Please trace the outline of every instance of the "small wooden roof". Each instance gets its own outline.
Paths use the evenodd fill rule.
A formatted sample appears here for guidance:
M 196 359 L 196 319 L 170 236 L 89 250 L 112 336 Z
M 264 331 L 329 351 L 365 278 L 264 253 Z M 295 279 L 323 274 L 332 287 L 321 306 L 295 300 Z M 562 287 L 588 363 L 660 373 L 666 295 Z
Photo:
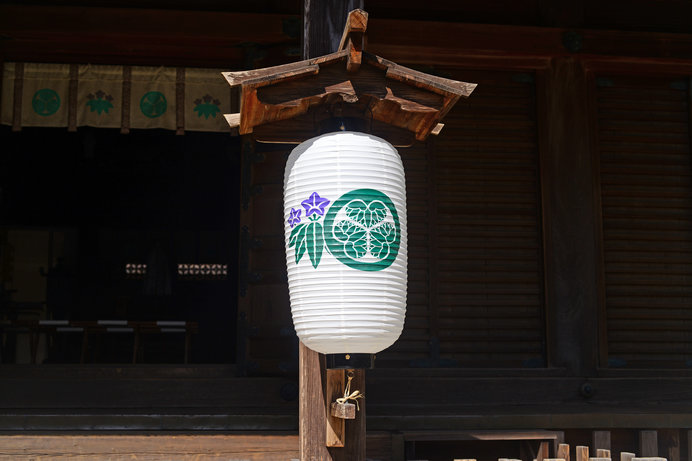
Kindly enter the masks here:
M 240 113 L 225 115 L 229 125 L 238 128 L 240 134 L 253 134 L 257 141 L 298 143 L 320 134 L 320 124 L 327 119 L 339 118 L 360 119 L 365 130 L 384 138 L 395 145 L 411 145 L 415 139 L 423 141 L 431 134 L 438 134 L 442 127 L 440 121 L 461 97 L 468 97 L 477 84 L 446 79 L 416 71 L 363 51 L 364 36 L 368 14 L 361 10 L 354 10 L 349 15 L 339 51 L 320 57 L 279 66 L 247 71 L 222 73 L 232 87 L 240 87 Z

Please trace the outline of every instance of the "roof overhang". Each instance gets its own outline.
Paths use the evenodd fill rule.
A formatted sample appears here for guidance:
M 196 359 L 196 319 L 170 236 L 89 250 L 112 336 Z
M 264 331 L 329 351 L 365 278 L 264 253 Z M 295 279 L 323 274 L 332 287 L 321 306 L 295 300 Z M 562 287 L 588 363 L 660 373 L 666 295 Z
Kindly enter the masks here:
M 257 141 L 298 143 L 320 134 L 320 127 L 325 120 L 336 118 L 360 119 L 368 132 L 384 138 L 396 145 L 410 145 L 416 140 L 423 141 L 431 134 L 438 134 L 442 127 L 441 120 L 459 99 L 469 97 L 477 84 L 451 80 L 420 72 L 397 64 L 375 55 L 362 51 L 363 37 L 368 14 L 360 10 L 353 10 L 349 15 L 340 51 L 324 56 L 279 66 L 247 71 L 222 73 L 229 84 L 240 89 L 240 113 L 225 115 L 229 125 L 238 128 L 239 134 L 252 134 Z

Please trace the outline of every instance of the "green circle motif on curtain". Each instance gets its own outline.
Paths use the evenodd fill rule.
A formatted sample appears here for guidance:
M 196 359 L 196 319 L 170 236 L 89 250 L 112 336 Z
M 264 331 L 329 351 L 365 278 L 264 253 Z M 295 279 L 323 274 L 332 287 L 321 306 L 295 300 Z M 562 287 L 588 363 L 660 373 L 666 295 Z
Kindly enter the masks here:
M 153 118 L 159 117 L 165 113 L 167 109 L 167 102 L 163 93 L 156 91 L 150 91 L 143 95 L 140 101 L 140 108 L 142 112 L 146 117 Z
M 55 114 L 58 110 L 60 108 L 61 102 L 60 98 L 57 92 L 48 88 L 44 88 L 37 91 L 32 98 L 32 108 L 39 116 L 49 116 Z

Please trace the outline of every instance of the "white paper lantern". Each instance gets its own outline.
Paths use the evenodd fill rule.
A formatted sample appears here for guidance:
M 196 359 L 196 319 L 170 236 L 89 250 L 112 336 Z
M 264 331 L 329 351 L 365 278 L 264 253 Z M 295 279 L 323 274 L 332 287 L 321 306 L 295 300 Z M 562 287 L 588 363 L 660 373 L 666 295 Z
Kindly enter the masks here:
M 333 132 L 305 141 L 293 150 L 287 162 L 284 184 L 284 214 L 287 266 L 291 307 L 295 328 L 300 340 L 308 347 L 323 354 L 374 354 L 392 345 L 402 332 L 405 317 L 407 278 L 407 230 L 405 180 L 402 162 L 395 148 L 383 139 L 359 132 Z

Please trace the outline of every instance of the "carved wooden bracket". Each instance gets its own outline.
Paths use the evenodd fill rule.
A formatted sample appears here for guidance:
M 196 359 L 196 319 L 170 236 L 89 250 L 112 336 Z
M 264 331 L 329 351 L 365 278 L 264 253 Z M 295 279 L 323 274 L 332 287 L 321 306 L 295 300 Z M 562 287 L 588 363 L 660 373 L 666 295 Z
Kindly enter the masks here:
M 349 13 L 339 47 L 339 51 L 344 50 L 348 50 L 346 67 L 347 71 L 353 73 L 359 70 L 362 60 L 362 52 L 365 47 L 365 34 L 367 27 L 368 13 L 360 9 L 356 9 Z
M 363 126 L 361 130 L 382 137 L 395 145 L 410 145 L 416 140 L 423 141 L 431 134 L 438 134 L 442 127 L 439 122 L 459 99 L 468 97 L 477 85 L 443 78 L 410 69 L 364 51 L 368 14 L 361 10 L 354 10 L 349 14 L 339 51 L 316 58 L 274 67 L 238 72 L 223 72 L 224 76 L 232 87 L 240 87 L 240 113 L 225 115 L 229 125 L 238 128 L 240 134 L 252 134 L 257 141 L 268 142 L 298 143 L 320 134 L 320 125 L 324 120 L 334 118 L 348 118 L 361 120 Z

